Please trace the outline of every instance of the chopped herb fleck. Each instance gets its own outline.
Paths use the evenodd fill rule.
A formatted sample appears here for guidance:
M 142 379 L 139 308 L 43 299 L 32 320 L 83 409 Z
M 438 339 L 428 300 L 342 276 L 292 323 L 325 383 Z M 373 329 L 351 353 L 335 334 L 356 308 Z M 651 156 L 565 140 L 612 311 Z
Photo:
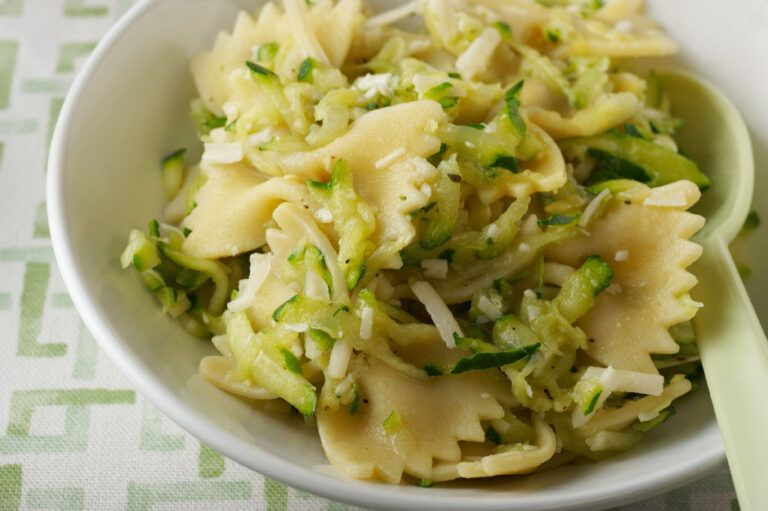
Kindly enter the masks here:
M 541 226 L 561 226 L 568 225 L 576 221 L 580 218 L 580 214 L 576 213 L 578 214 L 573 215 L 555 214 L 546 219 L 539 220 L 537 223 Z
M 501 445 L 502 441 L 500 436 L 499 434 L 493 427 L 489 426 L 488 430 L 486 432 L 486 439 L 492 442 L 496 445 Z

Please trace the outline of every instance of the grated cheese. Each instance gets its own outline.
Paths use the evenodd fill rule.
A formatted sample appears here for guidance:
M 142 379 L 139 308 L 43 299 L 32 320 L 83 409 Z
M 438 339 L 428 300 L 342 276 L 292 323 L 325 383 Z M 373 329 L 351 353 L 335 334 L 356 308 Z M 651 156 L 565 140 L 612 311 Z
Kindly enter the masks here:
M 328 224 L 333 222 L 333 216 L 331 211 L 328 208 L 324 207 L 317 210 L 314 215 L 317 220 L 324 224 Z
M 353 384 L 352 379 L 348 376 L 337 385 L 334 393 L 338 397 L 340 397 L 347 393 L 351 388 Z
M 528 253 L 532 251 L 531 246 L 524 242 L 521 242 L 518 247 L 520 252 Z
M 285 327 L 287 330 L 295 332 L 300 333 L 308 331 L 309 327 L 308 324 L 304 323 L 299 323 L 295 324 L 286 324 Z
M 619 262 L 628 260 L 629 254 L 630 253 L 626 250 L 620 250 L 616 252 L 614 257 L 615 261 Z
M 324 350 L 320 350 L 316 343 L 308 336 L 304 336 L 305 342 L 305 353 L 308 359 L 313 360 L 322 354 Z
M 456 320 L 450 310 L 442 299 L 428 282 L 422 281 L 418 281 L 410 284 L 410 288 L 416 297 L 425 307 L 435 326 L 439 332 L 443 340 L 450 349 L 455 347 L 454 333 L 463 336 L 463 333 Z
M 371 99 L 378 94 L 388 96 L 393 94 L 393 90 L 390 85 L 390 81 L 392 77 L 392 73 L 370 74 L 370 73 L 357 79 L 352 87 L 363 92 L 366 99 Z
M 240 114 L 240 110 L 236 102 L 228 101 L 222 105 L 222 109 L 228 119 L 233 119 Z
M 594 407 L 593 412 L 586 416 L 578 407 L 573 411 L 572 424 L 574 428 L 581 427 L 589 421 L 597 410 L 601 409 L 609 396 L 614 392 L 628 392 L 655 396 L 659 396 L 663 392 L 664 378 L 659 374 L 654 374 L 625 370 L 618 370 L 610 366 L 604 368 L 591 366 L 585 371 L 581 378 L 597 380 L 602 388 L 601 393 Z
M 586 227 L 592 222 L 593 218 L 598 212 L 603 202 L 610 194 L 609 190 L 606 189 L 602 191 L 588 204 L 579 220 L 578 225 L 582 227 Z
M 487 27 L 456 60 L 456 69 L 465 80 L 470 80 L 476 75 L 486 68 L 488 61 L 498 45 L 502 40 L 500 33 L 495 28 Z
M 374 310 L 370 307 L 365 307 L 362 311 L 361 315 L 360 336 L 361 338 L 366 340 L 371 338 L 373 327 L 373 316 Z
M 501 232 L 501 229 L 495 224 L 490 224 L 487 234 L 494 242 L 496 242 L 498 237 Z
M 562 286 L 568 276 L 576 270 L 571 266 L 563 264 L 550 262 L 546 262 L 543 266 L 543 279 L 545 283 L 554 285 L 562 288 Z
M 481 312 L 491 320 L 494 321 L 503 315 L 503 311 L 499 310 L 485 295 L 481 295 L 478 300 L 477 307 Z
M 327 284 L 318 274 L 313 271 L 307 271 L 305 278 L 305 294 L 311 298 L 322 300 L 330 300 L 330 292 Z
M 401 148 L 396 149 L 385 156 L 381 158 L 375 162 L 375 168 L 378 169 L 386 168 L 403 155 L 404 155 L 406 151 L 404 147 L 399 147 Z
M 533 396 L 533 392 L 531 387 L 529 383 L 524 379 L 523 380 L 524 385 L 525 383 L 525 388 L 527 396 L 530 398 L 534 397 Z
M 204 143 L 204 152 L 202 158 L 202 162 L 217 163 L 235 163 L 241 161 L 244 156 L 242 146 L 238 143 Z
M 520 229 L 520 236 L 527 236 L 540 233 L 541 231 L 538 225 L 538 218 L 536 214 L 531 214 L 525 218 Z
M 331 352 L 328 367 L 328 375 L 332 378 L 340 379 L 345 375 L 352 352 L 352 347 L 348 343 L 340 339 L 335 342 Z
M 448 261 L 441 259 L 426 259 L 421 261 L 420 266 L 424 271 L 423 273 L 426 278 L 433 279 L 446 279 L 448 270 Z
M 227 308 L 234 312 L 239 312 L 251 307 L 254 303 L 258 292 L 264 282 L 272 271 L 272 254 L 265 254 L 253 253 L 250 258 L 250 271 L 248 279 L 244 279 L 239 282 L 237 297 L 228 303 Z
M 272 139 L 274 131 L 272 127 L 267 127 L 253 134 L 248 137 L 248 146 L 251 147 L 261 146 L 263 144 L 270 141 Z

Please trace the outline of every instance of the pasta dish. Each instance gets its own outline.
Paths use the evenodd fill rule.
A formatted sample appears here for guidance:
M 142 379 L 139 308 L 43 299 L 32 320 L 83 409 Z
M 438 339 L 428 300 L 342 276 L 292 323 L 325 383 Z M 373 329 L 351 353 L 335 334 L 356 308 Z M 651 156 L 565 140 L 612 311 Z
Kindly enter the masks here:
M 691 320 L 701 306 L 688 295 L 698 279 L 685 269 L 701 255 L 701 247 L 690 241 L 705 219 L 687 211 L 711 184 L 695 163 L 680 153 L 673 135 L 685 122 L 673 116 L 660 77 L 640 71 L 635 59 L 673 54 L 677 47 L 642 10 L 642 0 L 415 0 L 373 15 L 361 0 L 284 0 L 238 16 L 231 33 L 220 33 L 212 49 L 196 55 L 190 65 L 199 96 L 190 106 L 204 149 L 198 162 L 180 148 L 162 161 L 162 185 L 168 200 L 162 219 L 150 221 L 148 230 L 131 230 L 121 264 L 134 267 L 167 313 L 193 334 L 211 340 L 218 354 L 200 361 L 201 376 L 225 391 L 250 400 L 270 400 L 316 426 L 329 463 L 350 477 L 425 485 L 456 479 L 528 473 L 583 458 L 599 460 L 631 448 L 674 413 L 673 401 L 692 390 L 701 373 Z

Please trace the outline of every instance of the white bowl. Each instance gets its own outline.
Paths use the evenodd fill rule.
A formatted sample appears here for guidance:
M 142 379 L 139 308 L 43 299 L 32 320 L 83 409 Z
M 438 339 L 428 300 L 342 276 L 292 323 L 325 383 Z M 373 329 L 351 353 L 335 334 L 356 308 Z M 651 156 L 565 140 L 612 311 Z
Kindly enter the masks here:
M 239 8 L 255 9 L 261 2 L 242 0 L 143 0 L 126 15 L 100 44 L 74 84 L 61 113 L 50 154 L 48 196 L 51 233 L 59 267 L 76 306 L 102 348 L 140 390 L 178 424 L 225 455 L 261 473 L 303 490 L 357 505 L 398 509 L 596 509 L 640 499 L 698 478 L 724 460 L 723 448 L 705 387 L 680 402 L 676 416 L 663 427 L 650 433 L 639 448 L 602 463 L 567 466 L 540 474 L 461 483 L 443 489 L 395 486 L 345 479 L 327 464 L 316 432 L 293 417 L 271 414 L 211 387 L 197 375 L 198 360 L 214 351 L 209 344 L 188 335 L 174 322 L 161 315 L 158 306 L 134 272 L 121 271 L 118 259 L 130 229 L 160 216 L 164 200 L 158 163 L 164 154 L 178 147 L 199 148 L 188 112 L 189 100 L 195 96 L 187 60 L 198 51 L 210 47 L 218 30 L 230 30 Z M 720 2 L 651 1 L 651 9 L 680 41 L 689 66 L 721 84 L 739 64 L 725 61 L 726 52 L 707 27 L 718 26 L 722 9 Z M 712 75 L 712 55 L 724 57 Z M 758 0 L 744 4 L 761 9 Z

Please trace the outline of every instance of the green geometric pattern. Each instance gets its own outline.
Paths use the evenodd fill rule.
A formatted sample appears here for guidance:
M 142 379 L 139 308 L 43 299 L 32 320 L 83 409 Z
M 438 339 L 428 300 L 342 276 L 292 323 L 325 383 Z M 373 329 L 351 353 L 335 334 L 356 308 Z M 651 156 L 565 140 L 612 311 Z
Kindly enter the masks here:
M 83 62 L 109 27 L 130 7 L 134 0 L 0 0 L 0 277 L 0 511 L 24 509 L 200 509 L 345 511 L 353 508 L 296 490 L 242 467 L 184 432 L 136 391 L 102 353 L 75 310 L 58 273 L 50 243 L 45 196 L 45 172 L 48 148 L 66 93 Z M 620 510 L 729 510 L 736 504 L 728 470 L 724 467 L 702 481 Z

